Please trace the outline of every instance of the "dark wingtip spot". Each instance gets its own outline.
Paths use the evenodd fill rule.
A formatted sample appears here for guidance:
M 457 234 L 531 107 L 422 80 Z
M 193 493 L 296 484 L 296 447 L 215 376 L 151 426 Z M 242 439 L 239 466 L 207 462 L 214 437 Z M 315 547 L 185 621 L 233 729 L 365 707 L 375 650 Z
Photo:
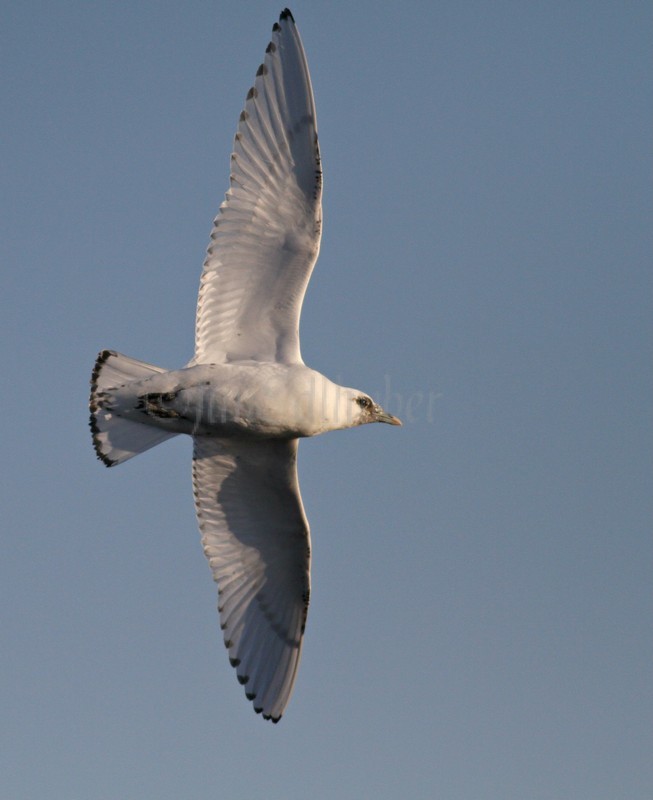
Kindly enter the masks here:
M 292 22 L 294 22 L 294 18 L 291 12 L 288 8 L 284 8 L 280 15 L 280 20 L 284 20 L 289 18 Z
M 261 714 L 263 709 L 261 708 L 254 707 L 254 710 L 256 714 Z
M 224 642 L 226 648 L 229 649 L 231 648 L 232 644 L 232 640 L 228 639 L 225 639 Z
M 281 29 L 280 25 L 276 22 L 275 22 L 272 28 L 273 33 L 274 32 L 277 32 L 281 30 Z
M 241 675 L 237 675 L 237 679 L 241 685 L 246 685 L 250 679 L 248 675 L 243 676 Z
M 269 42 L 269 43 L 266 49 L 266 53 L 272 53 L 276 52 L 276 46 L 273 42 Z
M 258 96 L 258 92 L 255 87 L 251 87 L 247 95 L 246 100 L 249 100 Z
M 241 661 L 239 658 L 230 658 L 229 660 L 232 667 L 236 668 L 240 665 Z
M 240 115 L 239 120 L 241 122 L 245 121 L 248 119 L 249 115 L 245 110 L 243 110 Z
M 256 75 L 257 77 L 266 75 L 268 72 L 268 70 L 265 64 L 261 64 L 258 69 Z
M 249 692 L 245 692 L 247 700 L 252 701 L 256 698 L 256 693 Z

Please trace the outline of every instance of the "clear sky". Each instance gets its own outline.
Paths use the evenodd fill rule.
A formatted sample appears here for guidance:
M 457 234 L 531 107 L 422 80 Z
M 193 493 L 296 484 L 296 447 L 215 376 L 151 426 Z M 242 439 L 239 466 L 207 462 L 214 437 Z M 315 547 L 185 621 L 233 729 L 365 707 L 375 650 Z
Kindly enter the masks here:
M 110 471 L 95 460 L 88 428 L 88 381 L 97 350 L 107 347 L 174 369 L 191 357 L 196 293 L 211 222 L 227 187 L 228 160 L 237 119 L 281 6 L 267 2 L 24 2 L 4 3 L 0 53 L 2 106 L 1 215 L 2 512 L 0 686 L 0 796 L 9 800 L 287 799 L 649 800 L 653 791 L 651 665 L 652 128 L 651 11 L 649 2 L 297 2 L 291 6 L 303 38 L 314 83 L 325 174 L 324 239 L 302 317 L 302 352 L 308 364 L 341 382 L 368 391 L 406 421 L 403 429 L 377 425 L 320 437 L 300 445 L 300 483 L 313 534 L 313 592 L 302 665 L 291 705 L 277 727 L 254 715 L 228 663 L 218 627 L 215 588 L 200 547 L 190 488 L 190 441 L 177 439 Z

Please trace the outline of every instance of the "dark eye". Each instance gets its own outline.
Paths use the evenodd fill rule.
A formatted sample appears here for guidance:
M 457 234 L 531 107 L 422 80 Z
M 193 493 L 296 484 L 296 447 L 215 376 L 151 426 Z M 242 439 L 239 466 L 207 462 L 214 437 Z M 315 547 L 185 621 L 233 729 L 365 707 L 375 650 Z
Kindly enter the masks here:
M 368 409 L 372 407 L 372 402 L 370 398 L 364 396 L 356 397 L 357 404 L 363 409 Z

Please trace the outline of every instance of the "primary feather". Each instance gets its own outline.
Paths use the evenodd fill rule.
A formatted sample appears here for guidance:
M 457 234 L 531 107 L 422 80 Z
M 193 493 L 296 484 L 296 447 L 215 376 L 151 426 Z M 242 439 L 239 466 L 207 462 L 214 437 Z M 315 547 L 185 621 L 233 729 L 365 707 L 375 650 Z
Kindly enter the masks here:
M 246 360 L 301 363 L 298 328 L 304 293 L 318 254 L 321 231 L 321 204 L 322 182 L 314 101 L 305 53 L 292 17 L 288 12 L 275 24 L 267 50 L 241 114 L 231 159 L 230 188 L 215 220 L 201 281 L 197 313 L 194 364 Z

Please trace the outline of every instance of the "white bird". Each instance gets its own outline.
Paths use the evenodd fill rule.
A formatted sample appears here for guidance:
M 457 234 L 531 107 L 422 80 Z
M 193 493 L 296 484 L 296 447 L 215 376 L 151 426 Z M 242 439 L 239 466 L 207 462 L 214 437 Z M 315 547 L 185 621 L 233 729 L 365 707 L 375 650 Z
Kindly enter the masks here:
M 218 586 L 220 622 L 231 663 L 256 712 L 277 723 L 289 700 L 299 664 L 310 593 L 310 535 L 299 489 L 296 466 L 298 438 L 372 422 L 402 424 L 361 391 L 339 386 L 304 365 L 300 352 L 298 326 L 304 293 L 319 251 L 321 231 L 321 173 L 313 95 L 304 50 L 290 10 L 283 10 L 240 117 L 231 162 L 230 187 L 216 217 L 199 290 L 194 357 L 185 368 L 170 372 L 106 349 L 99 354 L 91 377 L 90 422 L 96 454 L 108 466 L 116 465 L 182 432 L 193 436 L 193 486 L 202 544 Z

